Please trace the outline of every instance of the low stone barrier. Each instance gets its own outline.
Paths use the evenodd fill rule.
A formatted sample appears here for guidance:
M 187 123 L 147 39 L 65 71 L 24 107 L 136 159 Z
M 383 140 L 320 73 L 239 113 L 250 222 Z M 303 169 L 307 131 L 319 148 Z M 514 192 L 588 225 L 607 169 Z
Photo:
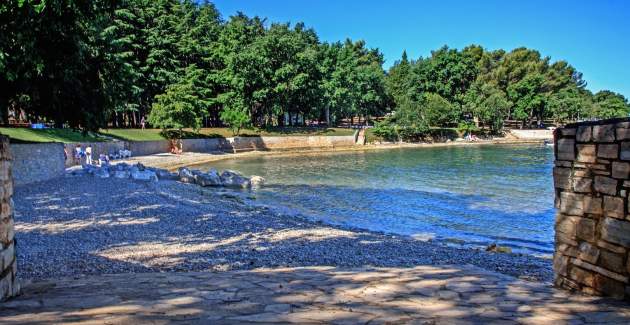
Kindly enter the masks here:
M 66 166 L 64 156 L 64 144 L 60 143 L 38 143 L 34 144 L 11 144 L 10 146 L 13 158 L 13 174 L 15 185 L 21 185 L 39 181 L 43 181 L 63 175 Z
M 0 136 L 0 237 L 0 302 L 17 294 L 20 289 L 16 279 L 17 270 L 16 251 L 14 236 L 13 201 L 12 199 L 13 193 L 13 185 L 11 163 L 12 156 L 8 138 L 4 136 Z
M 630 215 L 628 215 L 628 196 L 630 189 L 630 119 L 623 119 L 569 125 L 555 131 L 555 165 L 553 174 L 556 197 L 555 203 L 558 210 L 555 226 L 555 250 L 554 259 L 555 285 L 565 288 L 582 291 L 591 294 L 630 299 L 630 260 L 628 254 L 630 247 Z
M 73 158 L 76 146 L 80 145 L 84 150 L 90 144 L 92 148 L 92 156 L 94 161 L 98 160 L 99 154 L 116 154 L 121 150 L 130 150 L 133 156 L 142 156 L 170 152 L 170 141 L 148 141 L 128 142 L 124 141 L 71 143 L 64 144 L 60 143 L 11 144 L 14 158 L 13 167 L 16 185 L 21 185 L 39 181 L 43 181 L 62 176 L 66 167 L 74 166 L 75 162 Z M 260 150 L 297 150 L 348 147 L 355 145 L 353 136 L 289 136 L 285 137 L 246 137 L 195 139 L 182 139 L 182 148 L 184 152 L 196 152 L 207 153 L 220 151 L 229 152 L 238 152 Z

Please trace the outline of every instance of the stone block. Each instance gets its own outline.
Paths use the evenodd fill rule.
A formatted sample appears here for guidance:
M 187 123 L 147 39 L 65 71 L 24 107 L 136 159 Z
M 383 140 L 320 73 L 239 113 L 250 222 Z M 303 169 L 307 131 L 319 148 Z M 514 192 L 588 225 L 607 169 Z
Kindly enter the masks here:
M 577 147 L 577 161 L 585 163 L 596 163 L 597 158 L 596 153 L 596 145 L 592 144 L 578 144 Z
M 620 245 L 626 247 L 630 246 L 630 222 L 616 219 L 612 218 L 604 218 L 601 229 L 601 238 L 606 241 L 611 243 Z
M 626 141 L 621 143 L 619 158 L 622 160 L 630 160 L 630 142 L 629 142 Z
M 570 263 L 581 268 L 592 271 L 597 273 L 624 283 L 628 283 L 628 277 L 605 269 L 601 267 L 588 263 L 579 259 L 575 259 L 571 258 Z
M 624 199 L 619 197 L 605 196 L 603 198 L 603 211 L 604 216 L 622 219 L 625 217 L 625 206 Z
M 561 212 L 570 215 L 578 215 L 578 216 L 583 214 L 583 195 L 566 192 L 562 192 L 561 196 L 560 209 Z
M 616 139 L 619 140 L 625 140 L 630 139 L 630 128 L 624 125 L 628 123 L 627 122 L 623 122 L 616 125 Z
M 597 157 L 615 159 L 618 157 L 619 149 L 619 145 L 617 144 L 601 144 L 597 145 Z
M 594 190 L 597 192 L 610 195 L 616 195 L 617 193 L 618 180 L 609 177 L 601 176 L 595 176 L 594 181 Z
M 602 159 L 598 158 L 596 161 L 597 164 L 610 164 L 611 161 L 607 159 Z
M 571 267 L 568 273 L 569 278 L 583 285 L 584 285 L 592 287 L 594 286 L 594 281 L 595 275 L 593 272 L 589 271 L 576 267 Z M 576 259 L 572 259 L 572 261 L 574 260 Z
M 592 178 L 576 177 L 573 180 L 572 188 L 574 192 L 583 193 L 591 193 L 592 191 L 592 186 L 593 180 Z M 560 186 L 555 186 L 558 187 Z
M 576 134 L 576 128 L 559 128 L 558 131 L 561 136 L 575 136 Z
M 561 244 L 565 244 L 571 246 L 575 248 L 575 253 L 571 255 L 573 256 L 577 256 L 577 247 L 579 244 L 576 240 L 576 233 L 575 231 L 571 234 L 566 233 L 558 231 L 558 229 L 556 226 L 555 237 L 555 242 L 560 245 Z M 568 249 L 564 252 L 568 252 Z M 569 255 L 568 253 L 564 255 Z
M 561 168 L 555 167 L 553 170 L 554 186 L 557 188 L 567 189 L 571 189 L 571 169 L 569 168 Z
M 556 274 L 559 274 L 565 276 L 567 275 L 567 270 L 569 262 L 569 257 L 559 254 L 554 254 L 553 265 L 553 269 Z
M 562 242 L 562 238 L 561 237 L 559 241 L 557 237 L 556 242 L 556 253 L 567 256 L 572 257 L 578 257 L 579 252 L 577 247 L 573 245 L 566 243 Z M 578 243 L 574 241 L 575 245 L 576 244 Z
M 577 142 L 591 142 L 592 138 L 592 127 L 590 126 L 581 126 L 577 128 L 576 137 Z
M 594 220 L 586 218 L 578 218 L 578 219 L 575 225 L 576 229 L 576 236 L 581 239 L 590 242 L 595 242 L 596 236 L 595 238 L 596 230 L 596 224 Z
M 609 243 L 601 240 L 598 240 L 596 244 L 598 247 L 603 248 L 609 251 L 620 254 L 625 254 L 627 250 L 624 247 L 612 244 Z
M 0 220 L 0 244 L 8 245 L 9 244 L 13 242 L 14 234 L 15 236 L 14 229 L 14 222 L 13 218 L 6 218 L 8 219 Z
M 569 161 L 555 161 L 554 163 L 556 167 L 563 167 L 570 168 L 572 167 L 572 163 Z
M 608 270 L 618 273 L 625 273 L 624 266 L 624 256 L 621 254 L 610 252 L 605 250 L 601 250 L 599 257 L 599 262 L 598 264 Z
M 618 299 L 624 298 L 625 294 L 625 287 L 624 283 L 607 277 L 600 274 L 596 274 L 594 280 L 593 288 L 598 292 L 606 296 L 612 297 Z
M 557 159 L 560 160 L 566 160 L 571 161 L 575 160 L 575 140 L 571 139 L 559 139 L 557 142 Z
M 592 137 L 594 142 L 614 142 L 615 140 L 615 126 L 611 124 L 606 124 L 608 125 L 599 125 L 593 126 L 592 133 Z
M 9 267 L 13 261 L 15 257 L 15 248 L 14 243 L 10 243 L 4 250 L 0 251 L 0 258 L 2 262 L 3 268 L 3 270 L 0 270 L 0 272 Z
M 591 177 L 592 175 L 592 173 L 590 169 L 573 169 L 573 176 L 576 177 Z
M 630 163 L 614 161 L 612 164 L 612 176 L 613 178 L 622 179 L 628 179 L 630 176 Z
M 602 198 L 600 197 L 584 196 L 583 209 L 585 213 L 591 214 L 595 214 L 599 215 L 603 213 L 602 206 Z
M 574 239 L 577 233 L 577 229 L 576 225 L 579 217 L 571 216 L 567 216 L 560 214 L 557 219 L 555 225 L 555 229 L 556 233 L 566 234 L 569 239 Z
M 578 258 L 592 264 L 596 264 L 598 259 L 600 255 L 600 250 L 596 247 L 586 242 L 581 242 L 578 248 L 579 253 L 578 254 Z

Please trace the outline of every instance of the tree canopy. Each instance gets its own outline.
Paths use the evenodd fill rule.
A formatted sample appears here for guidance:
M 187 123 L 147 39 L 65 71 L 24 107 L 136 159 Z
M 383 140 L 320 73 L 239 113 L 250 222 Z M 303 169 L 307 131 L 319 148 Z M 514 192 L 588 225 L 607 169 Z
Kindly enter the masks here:
M 106 126 L 122 127 L 137 126 L 144 117 L 154 127 L 179 129 L 209 126 L 229 126 L 236 133 L 245 128 L 304 124 L 308 121 L 333 125 L 348 117 L 372 118 L 389 115 L 380 126 L 382 131 L 397 136 L 419 137 L 432 127 L 454 127 L 464 123 L 472 123 L 493 133 L 500 133 L 506 120 L 517 121 L 522 126 L 529 126 L 543 120 L 553 120 L 558 123 L 584 119 L 628 116 L 630 105 L 625 97 L 610 91 L 590 92 L 580 73 L 566 61 L 552 61 L 535 50 L 524 48 L 490 51 L 476 44 L 460 50 L 445 46 L 434 51 L 426 58 L 409 58 L 406 52 L 387 72 L 383 68 L 383 54 L 360 40 L 321 42 L 316 32 L 303 24 L 278 23 L 240 13 L 223 19 L 212 3 L 189 0 L 51 0 L 41 1 L 7 0 L 0 3 L 0 115 L 5 124 L 11 115 L 24 112 L 28 119 L 91 130 Z

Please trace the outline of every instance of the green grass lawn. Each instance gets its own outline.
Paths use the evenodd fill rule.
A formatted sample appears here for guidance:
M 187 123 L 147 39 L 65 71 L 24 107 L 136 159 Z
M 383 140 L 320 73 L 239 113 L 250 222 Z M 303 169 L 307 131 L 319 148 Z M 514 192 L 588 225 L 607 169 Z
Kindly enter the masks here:
M 108 139 L 93 133 L 83 134 L 79 131 L 68 129 L 40 129 L 18 128 L 10 128 L 0 127 L 0 134 L 9 136 L 12 142 L 62 142 L 66 143 L 71 142 L 90 142 L 107 141 Z
M 160 129 L 103 129 L 98 133 L 89 133 L 84 136 L 81 132 L 69 129 L 39 129 L 17 128 L 0 128 L 0 133 L 9 136 L 12 142 L 62 142 L 66 143 L 77 142 L 85 142 L 108 141 L 112 138 L 129 141 L 147 141 L 164 140 L 177 131 L 170 131 L 164 132 Z M 353 135 L 354 129 L 336 128 L 290 127 L 276 128 L 245 130 L 241 131 L 241 136 L 291 136 L 314 135 L 338 136 Z M 194 132 L 190 129 L 184 129 L 183 138 L 206 138 L 229 137 L 233 136 L 232 132 L 226 128 L 203 128 L 198 132 Z

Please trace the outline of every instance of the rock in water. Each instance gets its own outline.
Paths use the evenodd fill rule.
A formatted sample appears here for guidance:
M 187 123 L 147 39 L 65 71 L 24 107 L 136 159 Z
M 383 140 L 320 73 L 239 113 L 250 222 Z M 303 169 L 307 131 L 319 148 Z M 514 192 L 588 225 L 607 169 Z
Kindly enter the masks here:
M 155 169 L 155 172 L 158 177 L 158 179 L 163 180 L 177 180 L 179 179 L 179 175 L 176 173 L 169 172 L 168 170 L 162 169 Z
M 131 172 L 131 178 L 135 180 L 148 181 L 158 181 L 158 178 L 155 172 L 147 170 L 142 170 L 144 171 L 137 171 Z
M 486 247 L 486 251 L 488 251 L 500 253 L 512 253 L 512 249 L 510 247 L 504 246 L 499 246 L 495 243 L 492 243 Z
M 179 180 L 182 182 L 187 183 L 193 183 L 195 182 L 194 175 L 188 168 L 184 167 L 178 169 Z
M 198 185 L 203 186 L 222 186 L 223 184 L 221 180 L 221 178 L 217 171 L 215 169 L 211 169 L 206 173 L 194 173 L 195 181 Z
M 221 174 L 220 179 L 224 186 L 246 188 L 251 187 L 251 183 L 249 179 L 245 177 L 234 171 L 226 170 Z
M 255 176 L 251 176 L 250 181 L 252 187 L 261 187 L 264 185 L 265 181 L 265 180 L 263 177 L 254 175 Z

